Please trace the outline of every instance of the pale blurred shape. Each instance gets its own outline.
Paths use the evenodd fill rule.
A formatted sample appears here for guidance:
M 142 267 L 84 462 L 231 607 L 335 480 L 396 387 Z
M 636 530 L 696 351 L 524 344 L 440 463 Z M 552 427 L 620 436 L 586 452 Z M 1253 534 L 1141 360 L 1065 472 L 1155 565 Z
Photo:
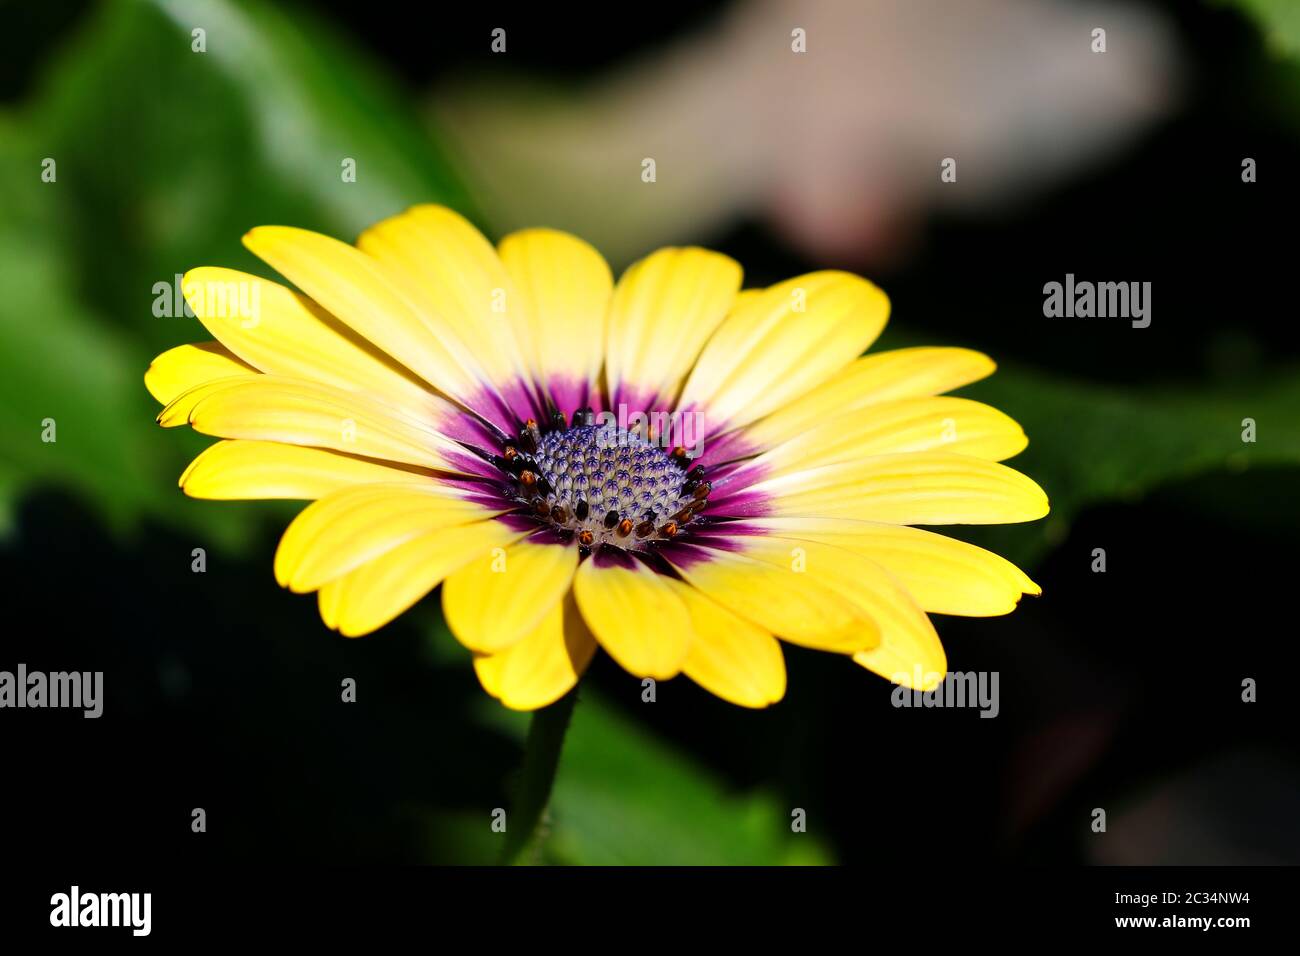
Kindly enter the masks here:
M 659 244 L 705 240 L 740 217 L 769 218 L 809 256 L 860 263 L 897 258 L 931 210 L 978 212 L 1031 198 L 1045 187 L 1112 154 L 1174 105 L 1178 71 L 1170 28 L 1154 12 L 1113 3 L 1068 4 L 1039 0 L 760 0 L 735 7 L 719 22 L 578 94 L 541 96 L 521 82 L 443 90 L 433 105 L 498 231 L 542 223 L 579 232 L 621 263 Z M 947 156 L 957 160 L 957 182 L 941 183 L 940 164 Z M 1105 28 L 1107 52 L 1092 52 L 1092 30 Z M 806 31 L 807 53 L 791 51 L 793 29 Z M 640 179 L 645 157 L 656 160 L 657 182 Z

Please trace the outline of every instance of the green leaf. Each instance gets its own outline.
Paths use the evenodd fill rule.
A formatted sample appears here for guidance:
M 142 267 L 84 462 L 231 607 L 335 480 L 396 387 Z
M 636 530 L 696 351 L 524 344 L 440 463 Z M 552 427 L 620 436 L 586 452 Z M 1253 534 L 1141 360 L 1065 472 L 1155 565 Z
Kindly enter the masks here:
M 1291 56 L 1300 55 L 1300 5 L 1293 0 L 1220 0 L 1220 2 L 1236 6 L 1257 22 L 1271 47 L 1281 53 Z
M 809 833 L 792 833 L 792 811 L 769 792 L 731 793 L 717 777 L 656 736 L 639 721 L 625 717 L 602 700 L 594 690 L 583 687 L 565 742 L 549 812 L 549 826 L 541 845 L 541 863 L 596 865 L 819 865 L 831 862 L 827 848 Z M 484 720 L 524 739 L 528 716 L 508 712 L 494 702 L 485 702 Z
M 1240 84 L 1250 89 L 1252 97 L 1272 115 L 1272 124 L 1283 128 L 1300 126 L 1300 4 L 1293 0 L 1212 0 L 1215 5 L 1235 8 L 1255 23 L 1271 56 L 1253 58 L 1244 67 Z
M 769 792 L 733 793 L 711 771 L 695 763 L 636 719 L 629 719 L 606 703 L 597 691 L 584 683 L 565 742 L 539 858 L 528 861 L 562 864 L 699 864 L 816 865 L 830 862 L 830 854 L 814 835 L 791 832 L 791 810 Z M 469 814 L 426 808 L 420 818 L 430 851 L 438 859 L 469 863 L 493 863 L 500 857 L 502 837 L 490 831 L 480 810 Z M 475 722 L 524 742 L 531 715 L 509 711 L 483 694 L 472 714 Z M 439 618 L 430 625 L 426 646 L 430 661 L 445 667 L 470 667 L 470 656 Z
M 180 494 L 158 495 L 162 458 L 152 444 L 154 403 L 143 390 L 142 371 L 127 336 L 82 302 L 75 294 L 77 283 L 59 242 L 59 224 L 67 217 L 66 194 L 55 182 L 42 181 L 42 155 L 29 133 L 10 118 L 0 117 L 0 207 L 6 211 L 0 222 L 0 352 L 0 432 L 5 438 L 0 459 L 0 505 L 8 525 L 16 498 L 35 483 L 53 483 L 76 490 L 100 506 L 110 520 L 121 526 L 131 516 L 146 512 L 178 518 L 183 500 Z M 166 484 L 169 492 L 175 487 L 174 473 Z
M 1053 511 L 1045 521 L 1027 525 L 980 529 L 972 537 L 1016 560 L 1032 563 L 1045 549 L 1064 538 L 1071 520 L 1083 507 L 1112 500 L 1133 501 L 1158 488 L 1213 471 L 1240 472 L 1251 468 L 1300 465 L 1300 370 L 1284 368 L 1250 387 L 1191 390 L 1124 388 L 1079 381 L 1017 367 L 1002 367 L 990 378 L 970 388 L 965 394 L 998 407 L 1021 423 L 1030 439 L 1029 449 L 1008 463 L 1036 480 L 1047 491 Z M 1255 422 L 1255 442 L 1243 441 L 1246 418 Z
M 197 265 L 226 265 L 266 274 L 266 269 L 240 246 L 240 238 L 251 226 L 280 223 L 315 229 L 350 240 L 365 227 L 414 203 L 443 202 L 466 211 L 469 203 L 435 142 L 371 67 L 307 15 L 290 17 L 269 3 L 219 0 L 111 1 L 55 63 L 29 112 L 47 155 L 58 158 L 60 187 L 73 195 L 65 239 L 78 260 L 78 272 L 97 305 L 142 334 L 153 350 L 205 335 L 193 319 L 154 317 L 152 288 Z M 193 52 L 192 30 L 204 29 L 206 52 Z M 356 181 L 344 181 L 343 161 L 356 161 Z
M 382 78 L 382 74 L 341 42 L 323 25 L 298 12 L 291 17 L 273 4 L 208 0 L 150 0 L 170 18 L 177 32 L 179 58 L 206 57 L 248 110 L 254 150 L 270 177 L 283 184 L 295 184 L 338 232 L 350 235 L 417 202 L 438 201 L 467 212 L 468 200 L 444 158 L 416 118 L 400 104 L 400 97 Z M 343 183 L 340 164 L 346 157 L 357 162 L 356 182 Z M 192 30 L 206 30 L 206 54 L 191 53 Z
M 238 241 L 254 225 L 278 222 L 306 226 L 351 239 L 362 227 L 414 203 L 432 201 L 468 208 L 465 196 L 434 141 L 371 67 L 308 16 L 288 15 L 271 3 L 222 0 L 107 0 L 52 60 L 18 113 L 0 113 L 0 282 L 7 293 L 0 305 L 0 432 L 5 438 L 0 499 L 8 505 L 36 480 L 76 488 L 117 520 L 151 515 L 208 530 L 212 542 L 239 540 L 254 519 L 284 506 L 218 505 L 184 499 L 175 484 L 182 467 L 208 441 L 181 429 L 164 431 L 153 424 L 157 406 L 143 387 L 142 375 L 155 355 L 176 344 L 210 338 L 197 321 L 180 312 L 158 317 L 156 287 L 171 287 L 177 274 L 206 263 L 266 272 Z M 40 443 L 40 421 L 56 419 L 58 443 Z M 57 164 L 54 182 L 41 181 L 41 162 L 48 157 Z M 192 29 L 205 29 L 206 53 L 193 52 Z M 342 160 L 356 160 L 356 182 L 344 182 Z
M 580 698 L 561 763 L 552 806 L 552 831 L 544 849 L 551 860 L 592 864 L 755 864 L 816 864 L 828 862 L 828 853 L 812 835 L 791 831 L 791 811 L 769 793 L 730 794 L 715 777 L 648 733 L 643 724 L 623 717 L 589 693 Z

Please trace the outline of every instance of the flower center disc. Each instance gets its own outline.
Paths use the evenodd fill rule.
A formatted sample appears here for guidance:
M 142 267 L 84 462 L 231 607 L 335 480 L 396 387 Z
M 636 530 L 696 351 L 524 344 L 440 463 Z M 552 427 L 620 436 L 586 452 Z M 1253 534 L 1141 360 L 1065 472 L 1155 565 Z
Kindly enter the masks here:
M 534 453 L 525 456 L 518 471 L 519 496 L 533 506 L 534 512 L 555 527 L 574 532 L 584 549 L 608 543 L 623 548 L 636 548 L 643 542 L 670 538 L 705 505 L 709 484 L 683 470 L 684 458 L 671 456 L 638 435 L 612 424 L 581 424 L 571 428 L 561 428 L 538 435 Z

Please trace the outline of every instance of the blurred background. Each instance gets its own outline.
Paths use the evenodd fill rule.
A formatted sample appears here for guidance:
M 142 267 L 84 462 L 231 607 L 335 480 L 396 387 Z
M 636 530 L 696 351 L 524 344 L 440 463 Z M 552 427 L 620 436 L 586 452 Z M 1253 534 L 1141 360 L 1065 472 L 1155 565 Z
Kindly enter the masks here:
M 894 316 L 879 346 L 964 345 L 995 356 L 999 373 L 962 393 L 991 402 L 1024 424 L 1032 444 L 1014 464 L 1048 489 L 1053 515 L 1033 525 L 956 531 L 1021 563 L 1045 590 L 1006 619 L 936 618 L 953 670 L 1000 672 L 1000 712 L 894 709 L 888 684 L 839 658 L 787 646 L 789 696 L 764 713 L 733 708 L 679 678 L 644 705 L 638 681 L 600 657 L 583 684 L 539 861 L 562 863 L 873 863 L 937 859 L 1013 863 L 1300 863 L 1300 752 L 1290 683 L 1300 662 L 1289 603 L 1296 590 L 1300 442 L 1300 336 L 1296 321 L 1296 178 L 1300 165 L 1300 5 L 1284 0 L 1072 4 L 1046 0 L 661 2 L 629 23 L 536 4 L 513 12 L 483 6 L 181 0 L 0 2 L 0 570 L 7 616 L 0 669 L 105 671 L 105 716 L 29 710 L 0 713 L 7 850 L 91 861 L 491 862 L 498 847 L 489 814 L 506 805 L 527 721 L 488 700 L 431 598 L 375 636 L 348 642 L 320 625 L 314 602 L 276 587 L 270 557 L 294 504 L 187 500 L 175 480 L 206 438 L 157 428 L 141 375 L 159 351 L 207 337 L 196 321 L 159 307 L 159 285 L 202 263 L 267 273 L 238 243 L 254 224 L 293 224 L 351 239 L 365 226 L 420 201 L 452 204 L 494 237 L 523 225 L 556 225 L 592 239 L 617 270 L 662 243 L 702 243 L 738 258 L 752 287 L 825 266 L 868 275 L 891 295 Z M 1043 318 L 1043 285 L 1069 272 L 1081 279 L 1152 282 L 1152 324 Z M 192 808 L 206 809 L 208 833 L 190 833 Z M 357 703 L 339 703 L 344 677 L 357 679 Z M 1241 702 L 1243 679 L 1258 681 L 1258 703 Z M 207 573 L 191 573 L 193 548 L 207 550 Z M 940 183 L 942 159 L 956 159 L 957 181 Z M 791 833 L 792 809 L 806 810 L 807 833 Z M 1107 809 L 1107 833 L 1090 830 L 1096 807 Z M 656 182 L 642 183 L 642 159 L 656 160 Z M 44 419 L 57 422 L 57 443 L 41 441 Z M 1256 160 L 1257 182 L 1242 182 L 1243 159 Z M 1106 573 L 1092 572 L 1094 548 L 1106 549 Z

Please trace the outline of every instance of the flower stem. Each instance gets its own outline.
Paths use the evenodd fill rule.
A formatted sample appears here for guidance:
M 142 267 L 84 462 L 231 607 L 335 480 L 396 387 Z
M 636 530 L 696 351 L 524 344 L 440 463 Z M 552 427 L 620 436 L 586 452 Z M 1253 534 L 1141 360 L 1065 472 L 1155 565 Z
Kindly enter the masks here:
M 550 798 L 566 733 L 577 698 L 576 686 L 557 701 L 533 713 L 525 745 L 524 759 L 514 806 L 509 818 L 502 864 L 513 864 L 534 839 Z

